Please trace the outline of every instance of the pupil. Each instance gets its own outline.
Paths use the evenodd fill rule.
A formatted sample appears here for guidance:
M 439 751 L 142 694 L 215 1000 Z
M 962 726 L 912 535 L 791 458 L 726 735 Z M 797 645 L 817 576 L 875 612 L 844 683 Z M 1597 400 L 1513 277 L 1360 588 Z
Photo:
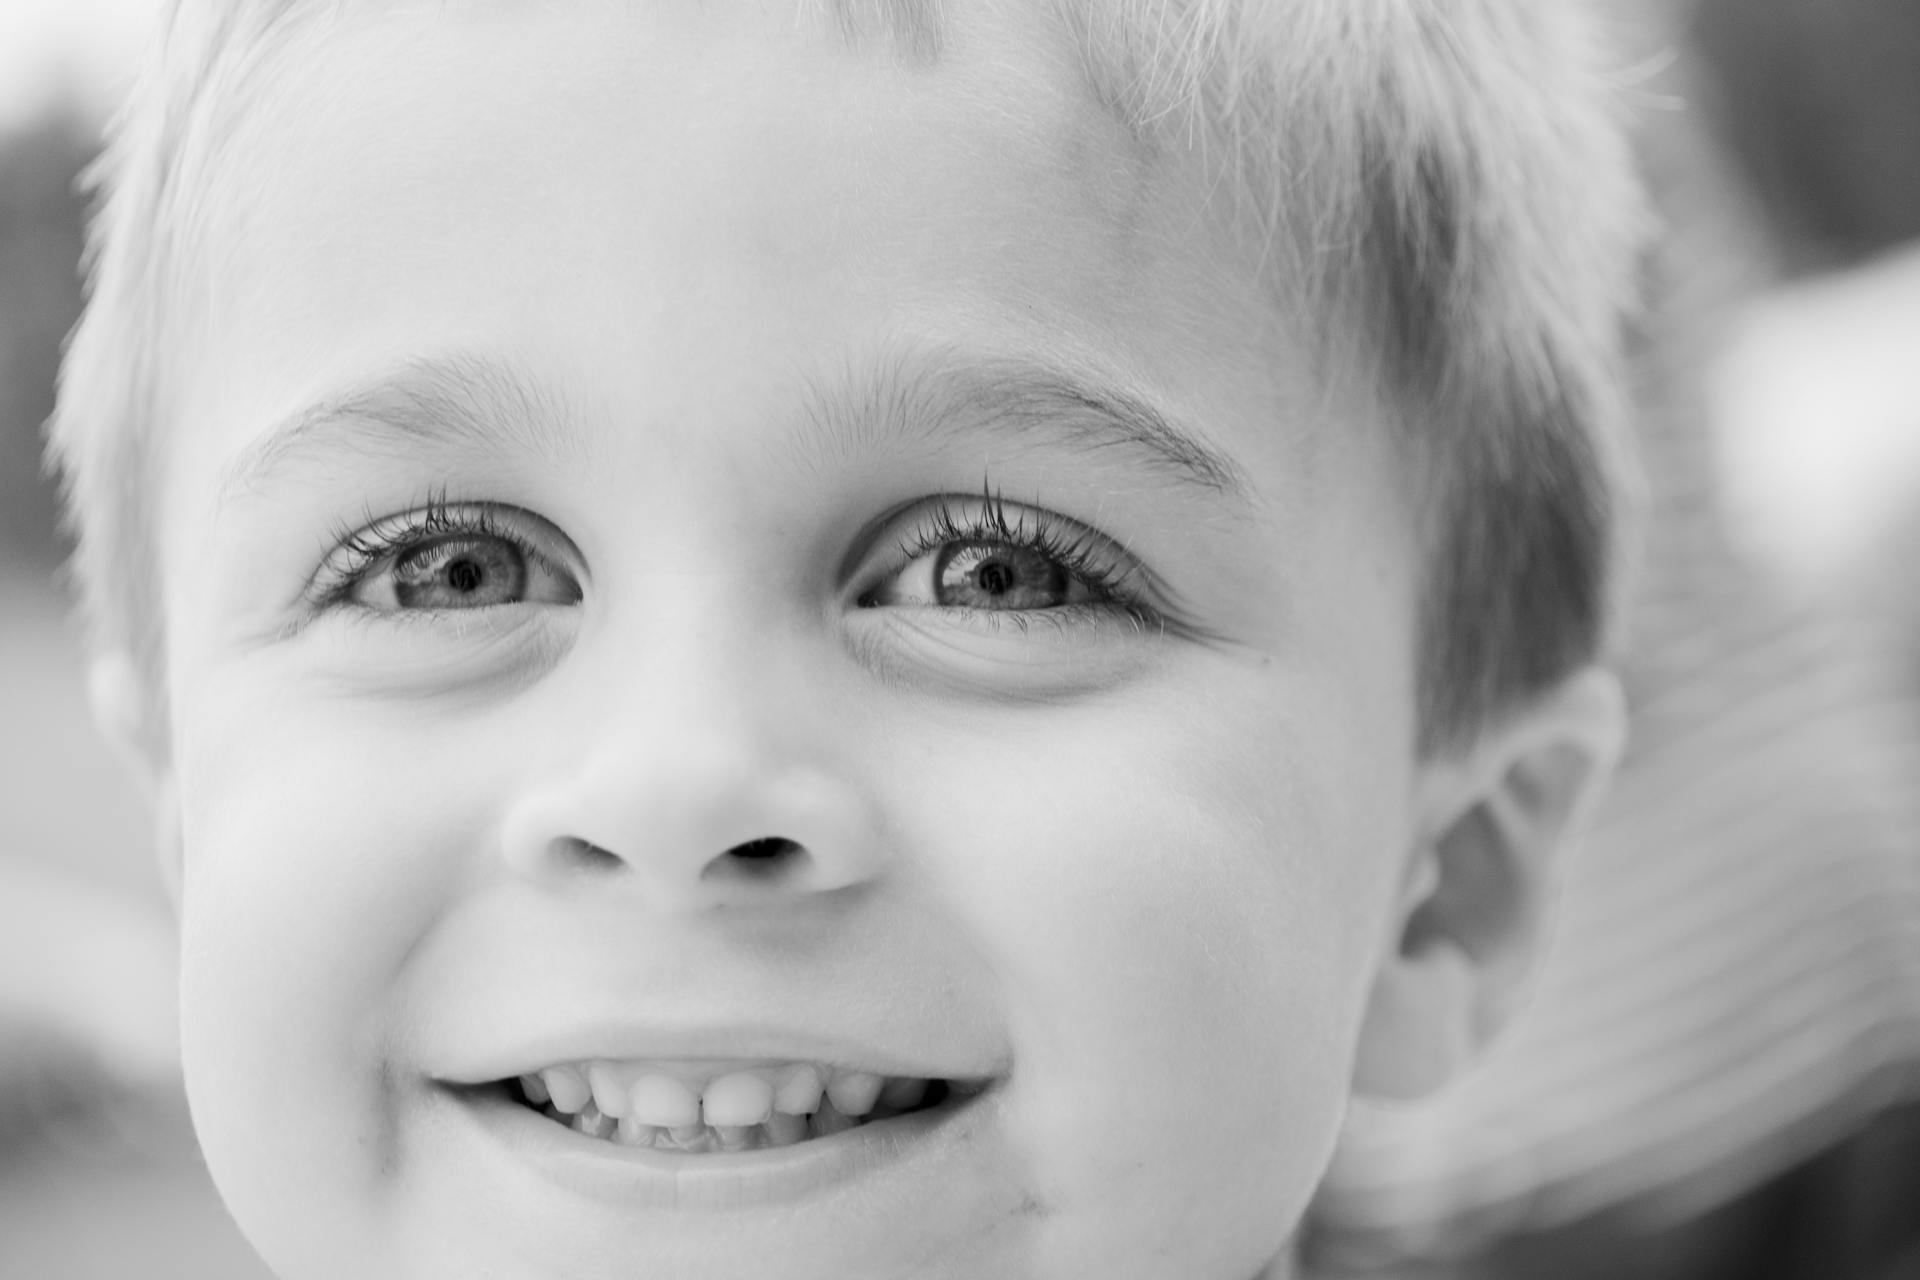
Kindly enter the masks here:
M 988 560 L 977 569 L 977 581 L 981 589 L 992 595 L 1002 595 L 1014 588 L 1014 574 L 1011 568 L 1000 560 Z
M 480 566 L 472 559 L 463 557 L 452 562 L 447 569 L 449 585 L 455 590 L 463 594 L 472 592 L 480 587 L 484 578 L 484 573 Z

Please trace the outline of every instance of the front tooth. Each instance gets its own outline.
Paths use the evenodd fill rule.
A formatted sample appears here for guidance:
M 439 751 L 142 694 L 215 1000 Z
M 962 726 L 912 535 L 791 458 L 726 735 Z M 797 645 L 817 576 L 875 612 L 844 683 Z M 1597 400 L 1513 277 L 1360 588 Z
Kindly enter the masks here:
M 918 1106 L 924 1099 L 929 1083 L 925 1078 L 898 1077 L 887 1081 L 880 1091 L 879 1101 L 882 1105 L 899 1110 L 905 1110 Z
M 803 1064 L 792 1070 L 774 1094 L 773 1105 L 776 1111 L 790 1115 L 803 1117 L 815 1111 L 819 1107 L 822 1091 L 822 1082 L 817 1068 Z
M 519 1076 L 519 1083 L 526 1098 L 536 1106 L 544 1105 L 551 1100 L 550 1094 L 540 1075 L 536 1073 Z
M 752 1126 L 764 1122 L 772 1110 L 773 1088 L 766 1079 L 751 1070 L 726 1074 L 712 1080 L 704 1088 L 702 1100 L 702 1118 L 707 1125 L 716 1127 Z
M 563 1113 L 577 1113 L 584 1107 L 591 1097 L 591 1090 L 584 1076 L 575 1068 L 568 1066 L 546 1068 L 541 1074 L 553 1105 Z
M 588 1065 L 587 1076 L 595 1103 L 602 1112 L 617 1119 L 625 1118 L 631 1111 L 630 1086 L 610 1063 L 597 1061 Z
M 638 1120 L 654 1126 L 675 1129 L 700 1127 L 701 1107 L 699 1098 L 679 1080 L 671 1076 L 651 1073 L 640 1077 L 631 1087 L 629 1114 Z
M 807 1136 L 808 1123 L 807 1116 L 776 1109 L 767 1118 L 765 1124 L 769 1146 L 785 1146 L 801 1141 Z
M 848 1116 L 855 1117 L 864 1115 L 873 1108 L 883 1084 L 882 1077 L 868 1072 L 852 1071 L 836 1073 L 827 1085 L 827 1095 L 838 1110 Z
M 822 1137 L 830 1136 L 854 1127 L 857 1121 L 838 1110 L 829 1095 L 818 1110 L 813 1114 L 809 1123 L 812 1132 L 815 1136 Z

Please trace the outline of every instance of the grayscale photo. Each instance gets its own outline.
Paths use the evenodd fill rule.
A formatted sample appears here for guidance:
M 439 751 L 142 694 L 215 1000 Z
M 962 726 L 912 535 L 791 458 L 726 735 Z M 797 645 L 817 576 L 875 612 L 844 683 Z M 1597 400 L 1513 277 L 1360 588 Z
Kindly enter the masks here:
M 1909 0 L 0 0 L 0 1280 L 1920 1280 L 1920 6 Z

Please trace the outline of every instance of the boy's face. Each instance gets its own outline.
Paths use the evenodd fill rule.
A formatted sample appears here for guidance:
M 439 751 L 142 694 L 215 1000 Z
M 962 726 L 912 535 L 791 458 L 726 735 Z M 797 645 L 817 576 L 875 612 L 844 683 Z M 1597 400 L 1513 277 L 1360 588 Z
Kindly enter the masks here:
M 429 6 L 350 21 L 271 71 L 220 158 L 164 493 L 163 541 L 183 867 L 183 1009 L 189 1091 L 210 1167 L 244 1229 L 285 1275 L 1189 1276 L 1244 1280 L 1281 1253 L 1331 1149 L 1372 975 L 1399 927 L 1394 904 L 1413 830 L 1413 538 L 1383 429 L 1328 395 L 1194 175 L 1138 146 L 1082 89 L 1072 49 L 1026 7 L 960 12 L 934 65 L 755 6 Z M 776 1089 L 803 1065 L 955 1084 L 940 1107 L 773 1147 L 759 1130 L 684 1134 L 742 1152 L 642 1148 L 564 1128 L 501 1081 L 599 1059 L 627 1086 L 660 1075 L 688 1094 L 742 1071 Z

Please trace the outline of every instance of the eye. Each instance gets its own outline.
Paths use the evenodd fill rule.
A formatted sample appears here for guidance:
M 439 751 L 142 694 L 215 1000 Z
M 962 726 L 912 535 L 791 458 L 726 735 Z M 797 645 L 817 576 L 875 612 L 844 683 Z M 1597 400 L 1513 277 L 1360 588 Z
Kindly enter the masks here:
M 519 604 L 575 605 L 582 598 L 578 579 L 563 565 L 572 544 L 546 520 L 522 509 L 494 504 L 449 504 L 437 500 L 421 508 L 375 522 L 343 538 L 322 568 L 316 587 L 320 606 L 353 606 L 379 613 L 464 611 Z
M 521 602 L 525 598 L 528 576 L 527 557 L 519 547 L 501 537 L 456 535 L 428 541 L 396 555 L 385 576 L 363 580 L 354 594 L 356 602 L 371 606 L 416 609 L 460 609 Z
M 936 606 L 997 610 L 1054 608 L 1095 599 L 1093 587 L 1040 547 L 968 539 L 946 543 L 933 555 L 929 567 L 928 601 Z
M 937 497 L 901 518 L 895 540 L 901 565 L 858 599 L 862 607 L 921 607 L 1003 615 L 1043 615 L 1054 621 L 1093 615 L 1119 615 L 1142 621 L 1156 617 L 1144 599 L 1146 573 L 1122 547 L 1099 533 L 1042 509 L 1006 503 L 996 495 L 977 498 Z

